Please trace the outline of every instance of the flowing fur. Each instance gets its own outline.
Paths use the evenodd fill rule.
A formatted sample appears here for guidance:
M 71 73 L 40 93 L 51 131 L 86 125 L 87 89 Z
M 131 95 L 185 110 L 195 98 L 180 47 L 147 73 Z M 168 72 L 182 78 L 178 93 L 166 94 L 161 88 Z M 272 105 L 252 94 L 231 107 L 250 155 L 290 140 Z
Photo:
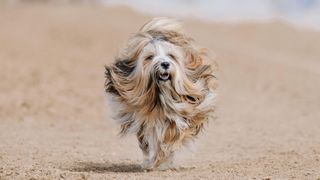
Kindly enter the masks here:
M 117 111 L 114 116 L 121 128 L 120 134 L 136 134 L 141 149 L 144 155 L 144 160 L 143 167 L 147 169 L 160 168 L 170 168 L 172 163 L 175 150 L 186 144 L 191 140 L 196 137 L 203 128 L 204 123 L 213 115 L 216 94 L 215 93 L 216 83 L 214 73 L 215 67 L 208 56 L 205 50 L 196 48 L 193 44 L 193 40 L 184 33 L 181 27 L 181 24 L 174 20 L 165 18 L 155 18 L 143 26 L 128 42 L 126 46 L 118 56 L 113 64 L 106 67 L 106 76 L 105 89 L 112 105 L 116 105 Z M 141 55 L 150 44 L 156 44 L 172 46 L 173 51 L 180 53 L 180 57 L 171 62 L 173 69 L 170 73 L 171 79 L 165 82 L 159 80 L 159 73 L 161 69 L 158 61 L 147 61 Z

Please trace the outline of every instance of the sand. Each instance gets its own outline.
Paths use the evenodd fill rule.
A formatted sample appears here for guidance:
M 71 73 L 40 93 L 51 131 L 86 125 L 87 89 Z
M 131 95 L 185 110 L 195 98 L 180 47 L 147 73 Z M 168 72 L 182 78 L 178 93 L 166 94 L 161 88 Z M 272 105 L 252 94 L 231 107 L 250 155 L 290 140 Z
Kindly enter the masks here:
M 279 22 L 260 24 L 251 23 L 234 25 L 207 23 L 190 19 L 186 20 L 186 29 L 196 40 L 201 45 L 210 49 L 219 65 L 219 100 L 217 112 L 218 119 L 209 123 L 204 132 L 190 149 L 182 150 L 177 157 L 175 170 L 147 172 L 143 172 L 139 166 L 141 155 L 134 135 L 123 138 L 117 137 L 118 128 L 108 115 L 115 108 L 106 106 L 104 94 L 104 65 L 111 62 L 128 37 L 150 18 L 124 7 L 120 7 L 37 5 L 32 6 L 0 7 L 0 179 L 161 179 L 320 179 L 320 33 L 309 30 L 301 30 Z

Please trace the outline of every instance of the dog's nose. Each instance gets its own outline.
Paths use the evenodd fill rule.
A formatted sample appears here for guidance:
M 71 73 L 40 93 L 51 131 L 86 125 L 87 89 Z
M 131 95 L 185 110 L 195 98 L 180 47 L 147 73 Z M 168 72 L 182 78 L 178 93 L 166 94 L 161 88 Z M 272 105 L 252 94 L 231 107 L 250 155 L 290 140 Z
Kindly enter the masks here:
M 168 62 L 161 62 L 161 66 L 165 69 L 168 69 L 170 65 L 170 63 Z

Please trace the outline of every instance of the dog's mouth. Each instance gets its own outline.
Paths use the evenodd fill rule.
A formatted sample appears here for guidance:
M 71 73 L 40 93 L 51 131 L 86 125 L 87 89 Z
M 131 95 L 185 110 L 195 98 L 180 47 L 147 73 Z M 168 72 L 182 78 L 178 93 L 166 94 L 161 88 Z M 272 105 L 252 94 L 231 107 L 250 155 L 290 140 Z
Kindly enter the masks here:
M 170 79 L 170 74 L 167 72 L 162 72 L 164 73 L 159 73 L 159 79 L 162 81 L 166 81 Z

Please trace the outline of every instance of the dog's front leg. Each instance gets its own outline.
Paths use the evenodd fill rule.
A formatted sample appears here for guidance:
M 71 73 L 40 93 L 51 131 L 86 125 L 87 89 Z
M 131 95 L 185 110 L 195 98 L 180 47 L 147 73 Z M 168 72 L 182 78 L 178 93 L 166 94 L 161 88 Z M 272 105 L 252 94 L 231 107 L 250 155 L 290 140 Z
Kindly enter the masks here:
M 137 138 L 139 143 L 139 146 L 141 150 L 143 155 L 143 159 L 142 168 L 145 169 L 149 169 L 150 167 L 150 157 L 149 157 L 150 155 L 149 144 L 146 138 L 146 136 L 143 128 L 141 128 L 137 134 Z
M 137 133 L 137 137 L 139 142 L 139 146 L 141 149 L 143 153 L 143 157 L 144 159 L 142 164 L 142 168 L 144 169 L 151 170 L 159 166 L 159 162 L 162 162 L 162 160 L 164 156 L 164 152 L 161 150 L 159 140 L 156 134 L 156 132 L 148 129 L 149 130 L 144 129 L 144 130 L 139 129 L 141 130 Z
M 144 159 L 142 164 L 142 168 L 150 170 L 152 169 L 156 169 L 163 170 L 171 168 L 173 163 L 172 164 L 173 160 L 174 153 L 172 148 L 172 144 L 165 143 L 163 137 L 152 128 L 148 129 L 149 128 L 141 128 L 137 134 L 137 137 L 139 142 L 139 146 L 142 150 Z
M 164 170 L 171 169 L 173 166 L 174 151 L 172 151 L 172 147 L 169 145 L 163 144 L 162 142 L 161 144 L 159 140 L 157 142 L 153 144 L 149 143 L 148 155 L 145 159 L 143 168 L 151 170 L 151 169 L 160 170 Z

